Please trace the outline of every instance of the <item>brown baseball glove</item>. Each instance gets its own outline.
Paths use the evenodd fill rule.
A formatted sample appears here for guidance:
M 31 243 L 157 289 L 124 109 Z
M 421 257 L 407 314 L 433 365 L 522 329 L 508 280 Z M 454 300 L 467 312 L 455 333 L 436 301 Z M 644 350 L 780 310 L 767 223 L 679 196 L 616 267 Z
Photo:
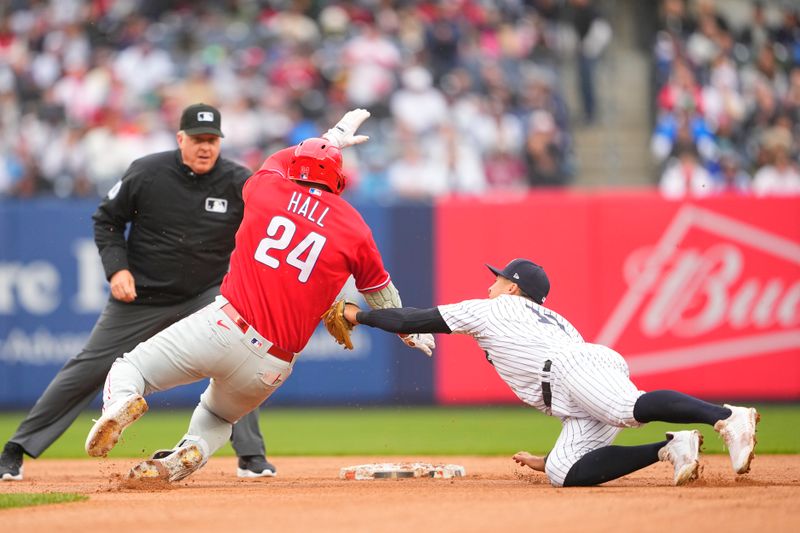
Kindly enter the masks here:
M 338 343 L 348 349 L 353 350 L 353 345 L 350 336 L 353 326 L 344 317 L 344 309 L 347 301 L 342 299 L 334 302 L 328 310 L 321 317 L 328 332 Z

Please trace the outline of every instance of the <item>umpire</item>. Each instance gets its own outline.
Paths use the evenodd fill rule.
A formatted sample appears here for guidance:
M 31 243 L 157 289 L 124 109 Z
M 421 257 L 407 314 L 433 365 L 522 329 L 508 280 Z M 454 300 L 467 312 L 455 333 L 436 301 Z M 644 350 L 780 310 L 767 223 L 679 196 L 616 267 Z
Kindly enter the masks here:
M 115 359 L 170 325 L 213 301 L 227 269 L 235 235 L 243 215 L 242 187 L 251 173 L 247 168 L 219 156 L 222 133 L 220 112 L 210 105 L 198 103 L 183 110 L 177 135 L 178 150 L 149 155 L 133 162 L 121 180 L 108 193 L 93 216 L 95 240 L 111 290 L 111 295 L 82 351 L 64 365 L 6 444 L 0 457 L 0 479 L 20 481 L 23 477 L 23 452 L 35 458 L 45 451 L 71 424 L 102 388 L 106 376 Z M 234 425 L 232 442 L 239 459 L 237 474 L 241 477 L 273 476 L 277 469 L 267 461 L 256 409 Z M 127 240 L 124 231 L 129 223 Z

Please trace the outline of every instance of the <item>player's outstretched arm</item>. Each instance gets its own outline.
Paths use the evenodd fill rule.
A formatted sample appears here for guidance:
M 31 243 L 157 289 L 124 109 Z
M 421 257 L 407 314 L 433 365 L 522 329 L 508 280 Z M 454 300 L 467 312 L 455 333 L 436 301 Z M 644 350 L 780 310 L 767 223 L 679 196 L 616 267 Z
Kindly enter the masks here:
M 401 308 L 402 305 L 399 293 L 391 281 L 386 286 L 376 291 L 366 292 L 361 293 L 368 305 L 373 309 Z M 417 349 L 421 351 L 430 357 L 435 346 L 435 341 L 432 335 L 427 332 L 417 332 L 401 330 L 398 334 L 399 338 L 409 347 Z
M 339 344 L 343 344 L 347 349 L 352 349 L 352 344 L 349 337 L 349 332 L 356 324 L 361 323 L 399 334 L 404 343 L 423 352 L 428 356 L 432 356 L 432 351 L 435 347 L 435 342 L 431 333 L 422 333 L 428 331 L 450 333 L 449 329 L 436 308 L 425 310 L 420 310 L 412 308 L 396 308 L 378 309 L 368 312 L 362 312 L 358 306 L 342 299 L 333 303 L 329 309 L 322 315 L 323 322 L 329 332 Z
M 381 329 L 388 332 L 397 333 L 451 333 L 450 329 L 445 322 L 437 308 L 419 309 L 411 307 L 376 309 L 369 311 L 363 311 L 354 304 L 348 303 L 344 311 L 345 318 L 352 324 L 362 324 Z

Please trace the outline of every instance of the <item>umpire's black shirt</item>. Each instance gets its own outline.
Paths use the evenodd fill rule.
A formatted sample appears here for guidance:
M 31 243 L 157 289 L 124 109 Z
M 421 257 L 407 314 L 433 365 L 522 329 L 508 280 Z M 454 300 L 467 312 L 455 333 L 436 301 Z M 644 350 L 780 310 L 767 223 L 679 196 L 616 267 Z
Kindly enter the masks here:
M 208 173 L 199 176 L 183 163 L 179 150 L 149 155 L 133 162 L 121 180 L 108 193 L 93 216 L 95 238 L 107 279 L 119 270 L 129 269 L 134 277 L 138 297 L 131 303 L 165 305 L 186 300 L 220 283 L 228 269 L 230 255 L 234 247 L 235 235 L 243 215 L 242 187 L 251 173 L 247 168 L 220 157 Z M 124 229 L 129 222 L 130 226 L 127 242 Z

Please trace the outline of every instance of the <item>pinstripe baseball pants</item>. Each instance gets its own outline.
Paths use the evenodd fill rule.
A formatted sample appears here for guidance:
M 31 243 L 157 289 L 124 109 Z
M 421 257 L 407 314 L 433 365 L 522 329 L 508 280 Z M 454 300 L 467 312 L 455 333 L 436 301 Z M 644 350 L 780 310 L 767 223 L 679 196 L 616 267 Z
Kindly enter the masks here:
M 553 355 L 551 372 L 549 376 L 552 393 L 551 414 L 560 418 L 562 422 L 562 431 L 547 459 L 545 471 L 553 486 L 562 486 L 569 470 L 580 458 L 591 451 L 611 444 L 623 427 L 640 427 L 633 414 L 634 404 L 645 391 L 639 391 L 629 378 L 629 370 L 627 364 L 620 354 L 606 346 L 584 343 L 571 346 Z

